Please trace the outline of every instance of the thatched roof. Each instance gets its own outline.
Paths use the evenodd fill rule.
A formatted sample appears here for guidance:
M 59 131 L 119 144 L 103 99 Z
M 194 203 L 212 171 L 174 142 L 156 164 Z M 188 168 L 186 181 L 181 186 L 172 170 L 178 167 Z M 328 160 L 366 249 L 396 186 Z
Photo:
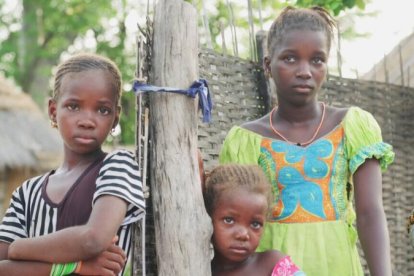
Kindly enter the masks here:
M 51 166 L 56 166 L 56 162 L 60 159 L 62 147 L 57 131 L 51 128 L 47 119 L 29 95 L 20 91 L 9 81 L 0 74 L 0 171 L 6 168 L 21 167 L 26 167 L 40 169 L 47 169 Z

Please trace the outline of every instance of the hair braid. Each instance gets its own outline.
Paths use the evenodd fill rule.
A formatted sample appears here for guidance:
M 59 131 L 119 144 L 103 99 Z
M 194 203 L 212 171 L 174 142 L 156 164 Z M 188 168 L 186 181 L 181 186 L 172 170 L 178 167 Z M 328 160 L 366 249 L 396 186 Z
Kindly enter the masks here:
M 330 50 L 332 38 L 333 40 L 334 29 L 336 25 L 334 20 L 327 10 L 321 7 L 315 6 L 311 8 L 295 8 L 291 6 L 287 6 L 275 20 L 272 24 L 269 31 L 267 45 L 270 57 L 272 56 L 275 50 L 280 43 L 287 32 L 294 30 L 302 30 L 323 31 L 326 35 L 328 47 L 328 51 Z
M 262 169 L 257 165 L 225 164 L 227 165 L 221 165 L 213 169 L 206 180 L 204 198 L 207 212 L 211 215 L 214 210 L 216 204 L 222 193 L 229 190 L 242 189 L 255 193 L 261 194 L 266 197 L 269 208 L 272 201 L 272 194 L 271 187 Z
M 52 98 L 56 100 L 59 98 L 61 91 L 61 87 L 62 81 L 65 76 L 69 74 L 83 72 L 91 70 L 101 70 L 107 72 L 111 76 L 110 81 L 114 92 L 117 96 L 117 104 L 120 105 L 120 101 L 122 89 L 122 83 L 121 74 L 118 68 L 114 62 L 107 58 L 100 55 L 88 53 L 81 53 L 73 56 L 59 65 L 55 75 L 54 82 L 54 86 Z

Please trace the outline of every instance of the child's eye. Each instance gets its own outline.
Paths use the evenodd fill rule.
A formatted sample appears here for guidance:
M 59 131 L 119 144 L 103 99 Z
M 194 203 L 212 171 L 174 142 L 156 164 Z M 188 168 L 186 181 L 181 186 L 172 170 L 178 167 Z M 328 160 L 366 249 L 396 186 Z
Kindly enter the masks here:
M 106 107 L 101 107 L 100 106 L 99 111 L 102 115 L 107 115 L 111 113 L 111 109 Z
M 67 105 L 67 109 L 71 111 L 74 111 L 79 110 L 79 106 L 77 104 L 71 103 Z
M 312 63 L 317 64 L 321 64 L 325 62 L 325 59 L 321 57 L 315 57 L 314 59 L 313 57 Z
M 260 229 L 263 225 L 262 223 L 258 221 L 255 221 L 251 223 L 251 227 L 254 229 Z
M 287 63 L 294 63 L 296 60 L 297 59 L 293 56 L 290 55 L 285 57 L 284 58 L 283 60 Z
M 223 220 L 225 224 L 232 224 L 234 221 L 235 220 L 231 217 L 225 217 Z

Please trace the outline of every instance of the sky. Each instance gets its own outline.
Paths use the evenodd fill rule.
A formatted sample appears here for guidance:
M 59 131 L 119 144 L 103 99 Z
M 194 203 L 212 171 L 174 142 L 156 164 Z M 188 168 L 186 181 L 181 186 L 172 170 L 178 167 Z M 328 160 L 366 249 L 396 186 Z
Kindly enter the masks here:
M 355 28 L 358 32 L 367 33 L 371 35 L 365 38 L 360 38 L 353 41 L 341 41 L 342 54 L 344 62 L 342 68 L 344 77 L 348 77 L 352 78 L 356 77 L 355 69 L 360 76 L 367 72 L 388 53 L 404 38 L 414 31 L 414 16 L 413 11 L 414 5 L 414 1 L 410 0 L 371 0 L 364 10 L 364 12 L 378 11 L 376 17 L 357 18 L 355 22 Z

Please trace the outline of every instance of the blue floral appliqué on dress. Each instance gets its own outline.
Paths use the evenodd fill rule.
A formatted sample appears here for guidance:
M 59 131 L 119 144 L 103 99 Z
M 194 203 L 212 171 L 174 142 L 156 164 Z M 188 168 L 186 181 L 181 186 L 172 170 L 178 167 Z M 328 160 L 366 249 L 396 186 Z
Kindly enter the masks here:
M 322 219 L 326 219 L 326 215 L 324 211 L 323 202 L 323 197 L 324 193 L 321 187 L 315 180 L 322 179 L 328 175 L 329 171 L 329 166 L 323 159 L 332 155 L 333 149 L 333 145 L 329 140 L 321 139 L 306 147 L 300 147 L 280 141 L 273 141 L 270 146 L 274 152 L 283 154 L 284 158 L 284 166 L 280 168 L 277 179 L 280 186 L 280 193 L 279 199 L 282 203 L 283 209 L 280 215 L 277 219 L 282 220 L 292 215 L 300 205 L 306 211 Z M 303 176 L 300 170 L 303 170 Z

